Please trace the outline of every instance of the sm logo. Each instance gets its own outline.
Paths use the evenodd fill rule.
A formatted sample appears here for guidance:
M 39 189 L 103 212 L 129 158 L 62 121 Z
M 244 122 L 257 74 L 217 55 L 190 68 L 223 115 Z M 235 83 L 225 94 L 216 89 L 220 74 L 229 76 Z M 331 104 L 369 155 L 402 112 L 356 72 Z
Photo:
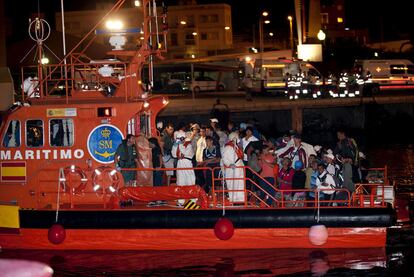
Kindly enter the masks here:
M 88 137 L 87 143 L 87 147 L 90 154 L 96 161 L 107 164 L 113 162 L 116 149 L 123 140 L 123 136 L 120 130 L 116 127 L 112 125 L 107 124 L 103 124 L 98 126 L 92 130 Z

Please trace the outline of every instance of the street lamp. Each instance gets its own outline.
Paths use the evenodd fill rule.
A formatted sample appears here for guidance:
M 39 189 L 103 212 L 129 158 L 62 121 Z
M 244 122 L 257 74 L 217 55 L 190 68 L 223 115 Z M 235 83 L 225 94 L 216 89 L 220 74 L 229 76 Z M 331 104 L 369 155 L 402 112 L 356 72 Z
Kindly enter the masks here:
M 288 16 L 287 18 L 289 22 L 290 32 L 290 47 L 292 50 L 293 52 L 293 27 L 292 20 L 293 20 L 292 16 Z
M 326 38 L 326 34 L 321 30 L 320 29 L 317 35 L 317 37 L 320 41 L 324 41 Z
M 199 44 L 198 33 L 197 31 L 193 31 L 192 34 L 193 36 L 196 49 L 196 54 L 199 55 L 200 55 L 199 46 L 200 48 Z M 195 57 L 194 53 L 193 55 L 191 55 L 192 58 L 196 58 Z
M 265 20 L 263 19 L 269 15 L 270 14 L 266 11 L 263 11 L 261 15 L 259 21 L 259 39 L 260 47 L 259 47 L 261 54 L 263 51 L 264 46 L 263 37 L 263 23 L 268 24 L 270 23 L 270 20 Z

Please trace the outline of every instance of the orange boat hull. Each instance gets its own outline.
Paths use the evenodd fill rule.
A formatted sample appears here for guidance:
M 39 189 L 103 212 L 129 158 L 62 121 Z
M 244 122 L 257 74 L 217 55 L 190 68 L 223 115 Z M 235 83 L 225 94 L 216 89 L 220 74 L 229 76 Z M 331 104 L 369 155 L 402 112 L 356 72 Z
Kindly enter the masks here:
M 110 229 L 106 230 L 88 229 L 66 229 L 66 239 L 58 246 L 48 242 L 48 229 L 20 229 L 19 234 L 0 234 L 0 247 L 7 249 L 44 249 L 67 250 L 71 249 L 82 250 L 172 250 L 219 249 L 295 248 L 357 248 L 386 247 L 386 228 L 328 228 L 328 240 L 323 246 L 316 246 L 311 244 L 308 238 L 309 228 L 275 228 L 259 229 L 253 228 L 235 229 L 233 237 L 225 242 L 215 237 L 213 229 Z

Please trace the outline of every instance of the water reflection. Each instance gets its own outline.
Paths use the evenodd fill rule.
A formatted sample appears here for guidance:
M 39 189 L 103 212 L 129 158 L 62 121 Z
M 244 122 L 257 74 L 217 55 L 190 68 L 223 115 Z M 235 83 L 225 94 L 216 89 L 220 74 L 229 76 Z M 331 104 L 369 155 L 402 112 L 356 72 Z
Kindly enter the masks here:
M 0 253 L 0 257 L 17 258 L 41 261 L 50 265 L 55 271 L 55 276 L 224 276 L 267 276 L 301 274 L 316 276 L 321 276 L 332 273 L 339 269 L 346 270 L 363 271 L 378 267 L 386 268 L 387 260 L 385 249 L 381 248 L 376 249 L 327 249 L 323 250 L 299 249 L 239 250 L 193 251 L 83 251 L 6 251 Z
M 317 250 L 310 253 L 309 258 L 310 266 L 310 270 L 312 274 L 312 276 L 321 276 L 325 275 L 328 271 L 330 267 L 329 264 L 328 255 L 325 251 L 321 250 Z

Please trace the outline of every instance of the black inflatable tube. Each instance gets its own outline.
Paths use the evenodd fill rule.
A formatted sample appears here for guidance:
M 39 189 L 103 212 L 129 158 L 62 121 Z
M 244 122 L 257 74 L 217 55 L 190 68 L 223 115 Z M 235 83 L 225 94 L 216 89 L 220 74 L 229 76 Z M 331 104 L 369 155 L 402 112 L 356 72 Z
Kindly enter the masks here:
M 216 222 L 222 215 L 222 210 L 161 210 L 157 211 L 129 210 L 118 210 L 114 211 L 59 211 L 59 223 L 70 229 L 194 229 L 213 228 Z M 226 215 L 233 223 L 236 228 L 287 228 L 310 227 L 316 223 L 316 209 L 245 209 L 243 210 L 227 210 Z M 320 209 L 320 223 L 330 227 L 388 227 L 393 225 L 396 220 L 395 212 L 392 208 L 356 208 Z M 21 228 L 49 228 L 55 221 L 55 211 L 20 210 L 20 222 Z

